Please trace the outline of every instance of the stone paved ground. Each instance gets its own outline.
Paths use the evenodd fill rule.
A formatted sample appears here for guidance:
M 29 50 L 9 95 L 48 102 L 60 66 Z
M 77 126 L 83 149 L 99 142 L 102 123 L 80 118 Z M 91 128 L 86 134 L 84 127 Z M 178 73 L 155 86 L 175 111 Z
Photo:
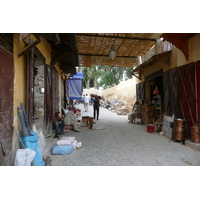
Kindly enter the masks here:
M 157 133 L 147 133 L 146 126 L 142 125 L 128 124 L 127 116 L 118 115 L 104 108 L 100 108 L 100 115 L 99 119 L 94 126 L 94 128 L 105 128 L 102 130 L 92 130 L 82 127 L 81 132 L 76 132 L 70 131 L 62 136 L 75 136 L 77 141 L 82 143 L 82 147 L 79 149 L 75 149 L 72 154 L 66 155 L 52 155 L 50 150 L 51 146 L 56 144 L 57 139 L 51 137 L 46 139 L 47 144 L 44 150 L 45 155 L 49 155 L 52 159 L 52 165 L 55 166 L 200 166 L 200 152 L 192 149 L 180 143 L 172 141 L 169 142 L 169 138 L 162 136 Z M 84 112 L 83 105 L 79 104 L 77 107 L 81 108 L 82 116 L 92 116 L 93 108 L 91 105 L 89 108 L 89 112 Z

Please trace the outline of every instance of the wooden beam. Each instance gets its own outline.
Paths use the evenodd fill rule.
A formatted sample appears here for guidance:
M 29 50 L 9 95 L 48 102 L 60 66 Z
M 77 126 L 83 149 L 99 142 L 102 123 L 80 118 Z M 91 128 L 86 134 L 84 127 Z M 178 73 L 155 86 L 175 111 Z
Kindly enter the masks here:
M 63 52 L 61 53 L 57 53 L 55 56 L 55 53 L 52 57 L 51 65 L 53 65 L 57 62 L 58 62 L 63 59 L 63 58 L 67 56 L 67 52 Z
M 20 33 L 20 39 L 23 40 L 31 34 L 29 33 Z
M 84 56 L 92 56 L 105 57 L 109 57 L 109 55 L 105 55 L 91 54 L 79 54 L 77 55 Z M 115 57 L 124 58 L 138 58 L 135 56 L 117 56 Z
M 34 47 L 42 41 L 39 39 L 36 40 L 32 43 L 27 46 L 22 50 L 18 53 L 18 58 L 22 56 L 22 55 L 26 53 Z
M 131 74 L 133 75 L 137 78 L 141 80 L 141 73 L 139 72 L 135 72 Z M 139 74 L 139 76 L 135 75 L 138 74 Z
M 144 38 L 126 37 L 113 36 L 107 35 L 94 35 L 88 34 L 76 33 L 77 36 L 83 36 L 92 37 L 107 38 L 121 39 L 134 40 L 143 40 L 144 42 L 144 40 L 148 41 L 152 41 L 156 42 L 156 39 Z

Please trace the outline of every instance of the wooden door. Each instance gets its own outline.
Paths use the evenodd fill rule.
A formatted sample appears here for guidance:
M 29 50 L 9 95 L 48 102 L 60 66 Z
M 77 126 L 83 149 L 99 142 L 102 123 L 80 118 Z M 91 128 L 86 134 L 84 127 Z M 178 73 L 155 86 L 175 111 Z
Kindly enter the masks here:
M 53 105 L 52 109 L 53 113 L 52 112 L 53 116 L 55 112 L 58 111 L 59 107 L 59 103 L 58 88 L 58 73 L 55 67 L 52 67 L 52 107 Z
M 45 106 L 45 110 L 44 119 L 45 117 L 44 124 L 44 133 L 46 137 L 50 137 L 52 134 L 52 113 L 53 115 L 52 108 L 52 84 L 51 67 L 49 65 L 45 65 L 45 97 L 44 95 L 45 103 L 44 101 Z
M 140 99 L 143 99 L 144 101 L 145 97 L 145 82 L 142 82 L 136 85 L 136 98 L 138 102 Z
M 65 81 L 62 77 L 61 82 L 61 105 L 64 109 L 65 107 L 65 103 L 64 105 L 65 98 L 65 94 L 64 96 L 65 92 Z
M 198 107 L 197 114 L 197 121 L 199 125 L 200 123 L 200 61 L 198 61 L 196 62 L 197 68 L 197 92 L 198 90 L 197 95 L 198 104 L 197 107 Z
M 186 119 L 187 128 L 187 132 L 186 136 L 190 136 L 189 130 L 191 126 L 193 126 L 197 120 L 197 110 L 198 112 L 197 105 L 198 101 L 197 96 L 197 66 L 195 63 L 191 63 L 186 65 L 185 65 L 178 68 L 178 77 L 179 84 L 178 91 L 180 107 L 180 117 L 184 119 Z
M 12 127 L 13 119 L 13 102 L 14 72 L 13 57 L 6 52 L 5 50 L 0 47 L 0 165 L 2 166 L 6 166 L 11 165 L 12 159 L 12 137 L 13 131 Z
M 34 75 L 33 77 L 34 65 L 34 50 L 33 48 L 28 52 L 27 57 L 27 88 L 26 105 L 26 112 L 28 120 L 28 123 L 31 130 L 32 130 L 33 122 L 33 108 L 34 94 L 33 83 Z M 32 38 L 29 38 L 28 44 L 31 44 L 32 42 Z
M 68 100 L 69 102 L 68 93 L 68 79 L 66 79 L 65 82 L 65 107 L 68 107 L 69 103 Z
M 179 117 L 179 109 L 178 92 L 178 73 L 177 68 L 175 68 L 163 73 L 164 98 L 164 112 L 167 112 L 172 113 L 177 117 Z

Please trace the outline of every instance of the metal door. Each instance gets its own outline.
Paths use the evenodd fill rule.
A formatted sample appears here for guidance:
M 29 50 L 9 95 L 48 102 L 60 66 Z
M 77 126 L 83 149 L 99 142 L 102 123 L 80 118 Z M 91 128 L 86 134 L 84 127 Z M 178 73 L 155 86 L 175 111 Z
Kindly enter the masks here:
M 12 139 L 13 131 L 12 127 L 13 119 L 13 90 L 14 72 L 13 61 L 13 57 L 7 53 L 0 47 L 0 165 L 4 166 L 7 165 L 11 165 L 12 159 Z
M 44 95 L 45 103 L 44 101 L 45 106 L 45 110 L 44 119 L 45 117 L 44 124 L 44 132 L 46 137 L 50 137 L 52 134 L 52 103 L 52 84 L 51 67 L 49 65 L 45 65 L 45 97 Z
M 190 136 L 189 130 L 191 126 L 193 126 L 197 120 L 197 102 L 198 104 L 197 95 L 197 68 L 194 62 L 189 64 L 185 65 L 178 68 L 179 80 L 178 78 L 179 84 L 178 91 L 180 107 L 180 117 L 184 119 L 186 119 L 187 128 L 187 132 L 186 136 Z
M 164 112 L 167 112 L 175 114 L 176 117 L 179 117 L 179 109 L 178 92 L 178 75 L 177 68 L 175 68 L 163 73 L 164 97 Z

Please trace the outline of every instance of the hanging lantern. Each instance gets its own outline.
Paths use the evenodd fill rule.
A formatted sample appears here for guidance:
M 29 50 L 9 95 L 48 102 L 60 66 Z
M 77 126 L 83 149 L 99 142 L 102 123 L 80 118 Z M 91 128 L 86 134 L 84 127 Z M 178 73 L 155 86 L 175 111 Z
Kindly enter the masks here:
M 109 56 L 111 60 L 114 60 L 116 56 L 116 52 L 117 52 L 116 48 L 112 45 L 109 52 Z

